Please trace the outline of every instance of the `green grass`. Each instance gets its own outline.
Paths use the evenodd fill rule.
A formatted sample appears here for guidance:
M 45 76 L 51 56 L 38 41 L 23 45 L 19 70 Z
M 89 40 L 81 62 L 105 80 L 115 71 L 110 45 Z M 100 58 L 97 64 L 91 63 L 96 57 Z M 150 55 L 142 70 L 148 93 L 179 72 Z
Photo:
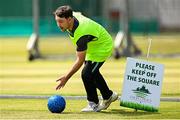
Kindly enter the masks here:
M 71 42 L 68 38 L 69 37 L 61 37 L 57 36 L 59 37 L 41 37 L 40 40 L 39 44 L 41 52 L 46 55 L 47 54 L 62 54 L 64 55 L 71 54 L 71 55 L 75 53 L 75 48 Z M 1 37 L 0 40 L 0 55 L 6 57 L 6 59 L 5 60 L 12 57 L 18 58 L 19 57 L 22 59 L 27 56 L 26 45 L 27 42 L 29 38 L 27 37 Z M 179 48 L 180 40 L 180 35 L 176 34 L 178 35 L 151 35 L 152 41 L 150 54 L 176 54 L 174 53 L 180 54 L 180 46 Z M 147 36 L 135 35 L 133 38 L 138 47 L 142 50 L 143 54 L 145 54 L 145 56 L 147 52 L 148 42 Z
M 0 57 L 1 55 L 0 63 L 1 67 L 0 72 L 1 94 L 17 94 L 24 95 L 22 94 L 31 95 L 51 95 L 55 93 L 58 95 L 59 91 L 55 91 L 55 87 L 57 84 L 55 81 L 57 78 L 65 73 L 73 63 L 74 59 L 70 58 L 58 60 L 39 60 L 32 62 L 27 62 L 27 56 L 26 45 L 28 38 L 24 37 L 18 38 L 8 38 L 0 38 Z M 151 58 L 148 60 L 164 64 L 165 66 L 165 71 L 162 89 L 162 96 L 180 96 L 180 80 L 179 82 L 180 74 L 180 58 Z M 117 61 L 113 59 L 108 60 L 103 66 L 101 70 L 102 73 L 107 80 L 110 87 L 121 94 L 123 79 L 123 75 L 125 71 L 126 59 L 124 58 Z M 70 55 L 74 54 L 74 48 L 68 39 L 63 37 L 49 37 L 45 38 L 41 38 L 40 45 L 41 50 L 46 54 L 51 54 L 45 51 L 54 51 L 54 54 L 58 53 L 63 56 Z M 180 43 L 180 36 L 172 37 L 174 36 L 167 37 L 157 36 L 153 36 L 152 51 L 163 51 L 169 54 L 169 49 L 173 50 L 175 54 L 178 49 L 180 52 L 180 47 L 178 47 Z M 67 85 L 59 92 L 63 95 L 85 95 L 85 91 L 80 77 L 80 70 L 68 81 Z M 143 52 L 147 50 L 145 48 L 146 41 L 147 42 L 145 38 L 141 36 L 134 36 L 135 40 Z M 153 47 L 153 44 L 158 45 L 158 47 Z M 171 37 L 171 43 L 167 40 Z M 140 59 L 144 59 L 142 56 Z M 163 49 L 167 47 L 168 49 Z M 173 47 L 176 46 L 176 49 Z M 159 40 L 156 39 L 159 38 Z
M 150 37 L 152 40 L 152 42 L 150 52 L 152 54 L 162 54 L 160 55 L 174 54 L 176 53 L 180 54 L 180 50 L 179 46 L 180 42 L 180 35 L 150 35 Z M 149 45 L 147 36 L 135 36 L 133 37 L 137 45 L 138 46 L 139 46 L 143 53 L 144 54 L 148 53 L 147 52 L 148 45 Z
M 53 59 L 37 60 L 33 62 L 27 62 L 27 56 L 26 45 L 28 38 L 24 37 L 16 38 L 8 38 L 0 38 L 0 91 L 1 95 L 47 95 L 60 94 L 64 96 L 69 95 L 77 96 L 78 95 L 86 95 L 80 76 L 80 70 L 70 79 L 65 87 L 59 91 L 54 90 L 57 84 L 55 81 L 58 77 L 66 73 L 73 63 L 74 59 L 74 53 L 75 48 L 72 45 L 67 38 L 55 37 L 40 38 L 40 49 L 44 55 L 51 54 L 58 54 L 64 56 L 59 60 Z M 65 110 L 62 114 L 53 114 L 48 111 L 46 105 L 48 100 L 40 99 L 0 99 L 0 116 L 3 119 L 52 119 L 56 118 L 69 119 L 130 119 L 134 119 L 138 118 L 145 119 L 158 119 L 162 118 L 175 119 L 180 118 L 179 112 L 180 108 L 180 102 L 161 102 L 160 109 L 158 113 L 145 112 L 141 111 L 135 112 L 131 109 L 124 108 L 119 106 L 119 101 L 112 104 L 108 110 L 100 113 L 83 113 L 79 111 L 86 105 L 86 100 L 67 100 L 67 106 Z M 165 65 L 165 70 L 162 88 L 162 96 L 171 97 L 180 97 L 180 58 L 150 58 L 149 60 L 154 62 L 161 63 Z M 111 57 L 102 67 L 101 71 L 107 81 L 108 84 L 112 90 L 117 91 L 121 95 L 123 79 L 125 70 L 126 61 L 125 57 L 119 60 L 115 60 Z M 152 36 L 153 41 L 151 51 L 150 53 L 155 54 L 169 54 L 180 53 L 180 36 Z M 146 54 L 147 42 L 146 38 L 141 36 L 134 36 L 135 41 L 142 50 L 144 55 Z M 143 57 L 139 57 L 140 59 L 144 59 Z M 70 58 L 65 56 L 71 56 Z
M 179 115 L 180 109 L 180 103 L 178 102 L 161 102 L 160 109 L 159 107 L 159 112 L 155 113 L 153 112 L 149 112 L 139 111 L 135 112 L 133 109 L 129 109 L 124 107 L 120 107 L 119 105 L 119 101 L 114 102 L 108 109 L 108 110 L 97 113 L 86 113 L 80 112 L 81 109 L 86 106 L 86 100 L 66 100 L 67 105 L 66 106 L 65 110 L 60 114 L 54 114 L 49 112 L 47 108 L 47 100 L 43 99 L 0 99 L 0 109 L 1 119 L 168 119 L 176 119 L 180 118 L 180 113 Z
M 122 106 L 135 109 L 147 111 L 153 112 L 157 112 L 158 110 L 158 108 L 152 106 L 146 105 L 141 104 L 132 102 L 125 101 L 121 101 L 120 104 Z
M 63 89 L 59 91 L 55 91 L 55 87 L 57 84 L 55 81 L 58 77 L 64 74 L 73 63 L 73 60 L 61 61 L 63 60 L 57 61 L 48 61 L 38 60 L 40 61 L 31 62 L 23 61 L 17 62 L 19 61 L 13 62 L 2 62 L 1 73 L 0 71 L 1 94 L 18 94 L 23 95 L 21 94 L 32 95 L 50 95 L 56 93 L 60 93 L 64 95 L 85 95 L 85 91 L 80 77 L 80 70 L 69 80 L 67 84 Z M 176 62 L 180 59 L 152 59 L 152 61 L 153 61 L 164 64 L 165 66 L 165 71 L 162 89 L 162 95 L 165 96 L 180 96 L 180 80 L 179 82 L 180 74 L 180 62 Z M 119 61 L 113 60 L 109 60 L 103 66 L 101 71 L 105 78 L 106 78 L 109 85 L 112 89 L 120 93 L 121 94 L 123 80 L 126 61 L 123 59 Z

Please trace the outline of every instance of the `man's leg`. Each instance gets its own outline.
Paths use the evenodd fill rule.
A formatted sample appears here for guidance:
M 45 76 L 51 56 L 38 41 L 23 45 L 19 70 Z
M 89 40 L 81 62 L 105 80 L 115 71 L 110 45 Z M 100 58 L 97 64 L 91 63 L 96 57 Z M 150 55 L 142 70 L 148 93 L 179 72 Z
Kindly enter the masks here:
M 86 91 L 87 92 L 88 100 L 97 103 L 98 101 L 97 102 L 98 97 L 96 97 L 97 95 L 96 86 L 99 89 L 102 95 L 103 99 L 109 99 L 112 94 L 112 92 L 108 87 L 106 83 L 106 82 L 103 77 L 100 73 L 99 70 L 101 66 L 102 66 L 104 62 L 95 62 L 87 61 L 85 64 L 85 66 L 82 72 L 82 77 Z
M 94 66 L 91 61 L 87 61 L 86 60 L 85 65 L 82 71 L 82 74 L 81 74 L 84 85 L 87 95 L 87 100 L 93 102 L 97 104 L 99 103 L 99 101 L 97 93 L 95 81 L 93 79 L 93 75 L 92 70 L 94 67 Z
M 82 78 L 84 85 L 87 95 L 88 105 L 80 111 L 85 112 L 94 112 L 101 111 L 98 109 L 99 105 L 99 101 L 97 93 L 96 86 L 95 82 L 93 78 L 92 70 L 94 66 L 92 66 L 92 62 L 91 61 L 87 61 L 86 60 L 85 65 L 82 71 Z
M 103 77 L 99 71 L 97 71 L 94 75 L 94 77 L 96 84 L 97 87 L 100 91 L 103 98 L 103 99 L 107 99 L 110 98 L 110 97 L 112 94 L 113 93 L 109 88 L 106 82 Z
M 95 70 L 93 72 L 94 77 L 96 84 L 97 87 L 100 91 L 102 95 L 103 99 L 103 100 L 99 106 L 98 109 L 98 111 L 100 111 L 108 108 L 110 104 L 118 99 L 118 94 L 116 92 L 112 92 L 108 87 L 106 83 L 106 82 L 103 77 L 99 71 L 99 69 L 103 64 L 103 62 L 99 62 L 101 63 L 96 63 L 95 67 L 96 66 L 97 66 Z
M 104 79 L 101 74 L 100 75 L 99 69 L 103 64 L 105 62 L 95 62 L 87 61 L 85 64 L 85 66 L 82 71 L 82 77 L 83 81 L 87 94 L 87 98 L 90 103 L 93 102 L 97 104 L 99 103 L 98 94 L 97 96 L 96 86 L 100 91 L 102 95 L 103 99 L 103 100 L 100 106 L 94 106 L 96 107 L 94 111 L 100 111 L 109 107 L 110 104 L 116 100 L 117 100 L 118 96 L 117 93 L 111 91 L 108 87 Z M 90 112 L 92 107 L 89 107 L 89 106 L 82 110 L 87 111 L 89 108 Z

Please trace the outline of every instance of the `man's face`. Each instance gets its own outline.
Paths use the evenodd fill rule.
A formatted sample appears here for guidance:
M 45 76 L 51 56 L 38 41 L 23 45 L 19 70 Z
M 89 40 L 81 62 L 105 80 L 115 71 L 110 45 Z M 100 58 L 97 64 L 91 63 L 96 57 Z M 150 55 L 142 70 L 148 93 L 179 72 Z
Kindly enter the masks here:
M 55 19 L 58 27 L 60 28 L 62 32 L 67 31 L 65 30 L 69 29 L 70 23 L 69 22 L 69 18 L 65 19 L 67 18 L 61 18 L 55 15 Z

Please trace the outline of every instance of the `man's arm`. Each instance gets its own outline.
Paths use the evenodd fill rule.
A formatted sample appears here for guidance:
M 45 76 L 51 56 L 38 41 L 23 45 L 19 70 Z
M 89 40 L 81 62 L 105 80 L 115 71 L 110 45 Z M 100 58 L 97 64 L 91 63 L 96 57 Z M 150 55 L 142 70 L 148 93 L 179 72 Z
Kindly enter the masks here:
M 58 79 L 57 81 L 60 81 L 59 85 L 56 87 L 56 91 L 57 90 L 64 86 L 69 79 L 70 79 L 73 74 L 77 72 L 82 65 L 85 60 L 86 53 L 87 47 L 88 42 L 92 41 L 95 37 L 91 35 L 85 35 L 80 38 L 79 39 L 76 44 L 77 44 L 77 50 L 76 54 L 77 58 L 74 64 L 67 74 L 66 74 Z
M 76 54 L 77 57 L 75 62 L 71 69 L 67 72 L 68 73 L 58 79 L 57 81 L 60 81 L 59 85 L 56 87 L 56 90 L 60 89 L 65 86 L 66 82 L 70 79 L 72 75 L 76 73 L 82 65 L 85 60 L 86 52 L 87 51 L 77 51 Z

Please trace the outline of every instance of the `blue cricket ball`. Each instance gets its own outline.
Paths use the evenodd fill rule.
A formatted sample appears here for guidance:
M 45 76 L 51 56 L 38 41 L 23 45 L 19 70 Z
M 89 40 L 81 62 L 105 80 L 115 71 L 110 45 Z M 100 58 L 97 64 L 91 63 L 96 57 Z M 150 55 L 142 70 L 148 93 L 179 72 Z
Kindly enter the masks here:
M 66 103 L 65 99 L 63 97 L 59 95 L 55 95 L 50 97 L 49 97 L 47 106 L 48 106 L 49 111 L 51 111 L 53 113 L 59 113 L 63 112 L 64 108 L 65 110 Z

